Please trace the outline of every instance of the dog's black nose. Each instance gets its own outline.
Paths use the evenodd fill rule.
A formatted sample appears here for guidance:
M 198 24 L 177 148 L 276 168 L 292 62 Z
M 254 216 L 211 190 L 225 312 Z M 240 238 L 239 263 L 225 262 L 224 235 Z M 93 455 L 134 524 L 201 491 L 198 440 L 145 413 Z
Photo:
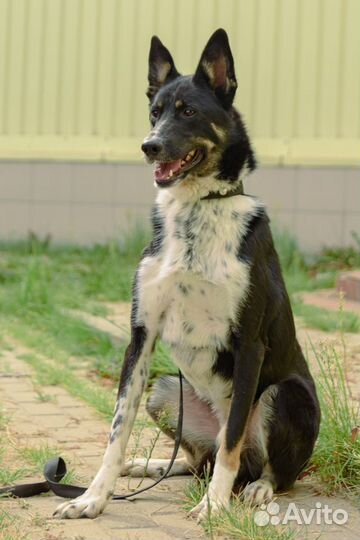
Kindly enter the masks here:
M 142 151 L 146 154 L 146 156 L 154 158 L 159 155 L 163 147 L 159 140 L 155 139 L 153 139 L 143 143 L 141 147 Z

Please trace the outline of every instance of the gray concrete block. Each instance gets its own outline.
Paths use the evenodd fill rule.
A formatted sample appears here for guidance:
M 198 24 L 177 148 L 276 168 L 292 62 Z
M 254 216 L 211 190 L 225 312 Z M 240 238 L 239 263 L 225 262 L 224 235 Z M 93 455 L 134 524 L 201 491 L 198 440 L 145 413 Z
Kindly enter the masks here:
M 79 203 L 113 204 L 114 199 L 114 175 L 115 165 L 111 164 L 99 164 L 72 164 L 72 171 L 73 180 L 72 193 L 72 201 Z
M 307 210 L 320 211 L 342 211 L 344 207 L 345 189 L 345 169 L 326 168 L 308 169 L 298 168 L 296 171 L 296 182 L 297 186 L 296 207 L 302 211 Z
M 29 174 L 30 167 L 32 166 L 27 163 L 12 163 L 4 162 L 0 164 L 0 200 L 9 200 L 18 202 L 29 200 L 31 193 L 31 186 Z
M 31 189 L 31 199 L 34 201 L 43 201 L 59 203 L 61 202 L 65 202 L 69 204 L 72 199 L 73 173 L 73 165 L 66 163 L 59 163 L 55 164 L 45 163 L 35 163 L 30 167 Z

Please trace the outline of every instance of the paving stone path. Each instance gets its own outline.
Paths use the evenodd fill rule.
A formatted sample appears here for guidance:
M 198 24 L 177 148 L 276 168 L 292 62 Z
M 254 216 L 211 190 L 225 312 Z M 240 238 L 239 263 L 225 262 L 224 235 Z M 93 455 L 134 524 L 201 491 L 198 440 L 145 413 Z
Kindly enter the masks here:
M 40 391 L 53 397 L 51 402 L 40 402 L 31 367 L 20 357 L 27 351 L 17 344 L 12 351 L 3 351 L 0 360 L 0 403 L 10 417 L 8 434 L 15 444 L 38 447 L 46 445 L 57 448 L 69 460 L 84 483 L 88 483 L 99 465 L 107 440 L 109 424 L 103 420 L 88 406 L 81 401 L 71 396 L 61 387 L 42 387 Z M 8 509 L 20 518 L 24 532 L 29 532 L 29 540 L 135 540 L 200 539 L 205 537 L 202 529 L 186 517 L 182 504 L 185 478 L 171 478 L 149 492 L 132 501 L 110 503 L 103 515 L 94 520 L 79 520 L 59 521 L 51 518 L 52 513 L 61 499 L 48 495 L 31 498 L 25 501 L 7 500 L 0 501 L 1 509 Z M 301 481 L 288 495 L 277 498 L 283 515 L 291 501 L 306 511 L 316 508 L 316 504 L 327 505 L 333 509 L 342 509 L 348 511 L 349 519 L 345 525 L 312 525 L 306 528 L 306 537 L 328 540 L 358 540 L 360 536 L 360 518 L 359 505 L 355 506 L 341 498 L 320 496 L 316 486 L 308 481 Z M 113 314 L 106 321 L 93 317 L 87 322 L 107 332 L 116 340 L 120 339 L 128 320 L 128 305 L 121 305 L 113 308 Z M 299 336 L 303 345 L 310 336 L 313 343 L 329 339 L 329 335 L 306 329 L 299 329 Z M 173 445 L 161 437 L 156 452 L 156 457 L 170 457 Z M 359 336 L 352 336 L 349 341 L 353 340 L 354 358 L 359 360 Z M 117 492 L 128 492 L 128 479 L 118 479 Z M 144 430 L 144 445 L 152 435 Z M 144 404 L 140 408 L 140 415 L 144 415 Z M 129 450 L 135 445 L 134 441 L 130 441 Z M 354 386 L 355 393 L 359 387 L 357 382 Z M 333 342 L 337 344 L 337 338 L 333 336 Z
M 82 402 L 69 395 L 66 391 L 59 387 L 46 387 L 41 390 L 54 398 L 55 402 L 41 402 L 34 387 L 31 368 L 17 356 L 25 351 L 21 348 L 5 352 L 0 359 L 0 401 L 2 407 L 10 418 L 9 427 L 9 436 L 23 446 L 36 447 L 47 445 L 53 448 L 58 448 L 70 461 L 83 481 L 87 483 L 98 468 L 107 440 L 109 425 Z M 168 479 L 151 491 L 132 501 L 113 502 L 109 504 L 104 514 L 95 520 L 71 520 L 63 521 L 52 519 L 51 515 L 61 499 L 53 495 L 33 497 L 25 502 L 4 500 L 0 501 L 1 509 L 8 509 L 22 520 L 24 531 L 30 532 L 29 537 L 32 540 L 113 540 L 117 539 L 138 540 L 201 539 L 203 535 L 201 528 L 195 524 L 193 520 L 187 519 L 182 506 L 184 479 Z M 116 492 L 128 492 L 128 479 L 119 479 Z M 162 455 L 170 455 L 171 445 L 163 446 Z

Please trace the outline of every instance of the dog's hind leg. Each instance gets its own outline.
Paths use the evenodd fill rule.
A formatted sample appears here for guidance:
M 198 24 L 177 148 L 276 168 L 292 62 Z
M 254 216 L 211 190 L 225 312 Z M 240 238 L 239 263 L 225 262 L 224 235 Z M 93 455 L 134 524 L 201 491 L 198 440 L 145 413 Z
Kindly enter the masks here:
M 134 458 L 134 459 L 127 461 L 124 465 L 121 471 L 121 476 L 142 477 L 146 476 L 155 478 L 163 475 L 168 467 L 170 460 L 168 459 L 158 459 Z M 168 476 L 186 475 L 190 473 L 190 467 L 187 458 L 177 458 L 174 462 Z
M 268 387 L 261 396 L 250 421 L 247 435 L 249 447 L 257 448 L 263 462 L 262 471 L 256 480 L 252 474 L 252 479 L 245 488 L 243 494 L 244 498 L 250 502 L 260 504 L 271 499 L 274 491 L 281 491 L 291 488 L 303 468 L 311 456 L 318 432 L 320 419 L 320 412 L 314 386 L 311 381 L 298 376 L 292 376 L 278 384 Z M 246 474 L 250 479 L 249 471 L 251 467 L 247 466 L 247 473 L 238 476 L 239 483 L 246 482 Z M 244 465 L 247 460 L 242 459 Z
M 219 423 L 209 404 L 199 398 L 190 384 L 184 379 L 183 384 L 184 410 L 181 445 L 186 457 L 176 459 L 168 476 L 188 474 L 192 472 L 200 475 L 207 462 L 213 464 L 216 447 L 216 437 L 220 428 Z M 147 402 L 147 410 L 157 425 L 165 434 L 174 440 L 178 419 L 179 384 L 178 377 L 166 376 L 157 380 Z M 148 476 L 156 477 L 162 475 L 169 465 L 169 459 L 135 459 L 127 462 L 123 468 L 121 474 L 139 477 Z

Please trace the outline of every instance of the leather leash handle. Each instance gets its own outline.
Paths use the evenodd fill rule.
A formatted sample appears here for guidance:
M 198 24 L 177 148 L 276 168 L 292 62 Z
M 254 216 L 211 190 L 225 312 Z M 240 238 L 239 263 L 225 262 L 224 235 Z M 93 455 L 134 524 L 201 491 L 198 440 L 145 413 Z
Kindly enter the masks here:
M 66 484 L 60 483 L 67 471 L 66 463 L 62 457 L 55 457 L 46 462 L 44 469 L 44 473 L 45 481 L 36 483 L 22 484 L 15 486 L 7 486 L 0 489 L 0 496 L 12 496 L 25 498 L 51 491 L 58 496 L 71 499 L 76 498 L 83 494 L 87 488 Z M 175 434 L 175 440 L 173 453 L 167 468 L 163 475 L 152 484 L 131 493 L 120 495 L 113 495 L 112 500 L 124 500 L 129 499 L 154 487 L 167 477 L 176 458 L 181 443 L 183 420 L 183 384 L 182 375 L 179 369 L 179 409 L 178 422 Z
M 46 481 L 42 482 L 29 484 L 25 484 L 13 486 L 7 486 L 0 489 L 0 499 L 6 496 L 20 497 L 23 498 L 29 497 L 43 493 L 49 491 L 50 489 Z

